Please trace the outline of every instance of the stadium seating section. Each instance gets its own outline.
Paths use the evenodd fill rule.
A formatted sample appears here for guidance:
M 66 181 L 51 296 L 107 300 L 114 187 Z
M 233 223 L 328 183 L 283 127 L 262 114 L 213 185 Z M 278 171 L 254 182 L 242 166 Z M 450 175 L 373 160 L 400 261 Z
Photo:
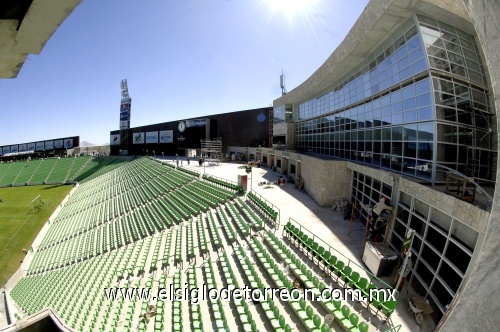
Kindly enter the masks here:
M 329 285 L 309 267 L 314 262 L 336 277 L 339 286 L 349 284 L 365 291 L 371 286 L 367 279 L 361 280 L 343 270 L 315 246 L 300 237 L 291 224 L 287 224 L 284 238 L 275 235 L 277 212 L 256 196 L 237 197 L 238 186 L 217 179 L 179 170 L 148 158 L 143 158 L 128 162 L 91 160 L 88 166 L 96 172 L 83 177 L 84 181 L 74 192 L 50 226 L 40 245 L 35 250 L 34 258 L 26 274 L 9 293 L 20 312 L 27 316 L 48 307 L 54 308 L 68 326 L 79 331 L 199 331 L 208 330 L 227 331 L 235 329 L 251 332 L 260 330 L 291 331 L 296 325 L 298 330 L 331 331 L 324 316 L 331 314 L 345 331 L 368 331 L 364 317 L 347 302 L 334 300 L 314 301 L 303 299 L 284 302 L 268 297 L 260 300 L 258 305 L 244 299 L 226 302 L 221 299 L 197 302 L 183 301 L 177 298 L 173 301 L 145 300 L 137 296 L 110 301 L 106 299 L 103 289 L 146 288 L 156 295 L 160 288 L 197 288 L 204 284 L 209 288 L 244 287 L 264 291 L 268 287 L 293 289 L 297 280 L 318 294 Z M 40 169 L 45 160 L 34 164 L 36 179 L 79 176 L 89 171 L 78 172 L 73 168 L 84 167 L 85 163 L 57 167 L 58 160 L 49 161 Z M 12 163 L 6 174 L 11 182 L 25 165 Z M 390 314 L 391 303 L 372 303 L 378 311 Z M 139 318 L 141 313 L 148 313 L 151 304 L 156 305 L 156 314 L 146 319 Z M 296 254 L 296 246 L 305 254 Z
M 24 161 L 6 162 L 0 164 L 0 187 L 25 185 L 54 184 L 76 181 L 81 182 L 88 181 L 117 167 L 130 160 L 126 158 L 102 157 L 94 158 L 86 156 L 84 157 L 68 157 L 56 158 L 34 159 L 28 162 Z

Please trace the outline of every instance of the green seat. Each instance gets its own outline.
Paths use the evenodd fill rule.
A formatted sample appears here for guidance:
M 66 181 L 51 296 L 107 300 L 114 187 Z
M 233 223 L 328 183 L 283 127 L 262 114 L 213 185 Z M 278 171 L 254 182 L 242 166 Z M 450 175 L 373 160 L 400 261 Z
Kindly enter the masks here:
M 397 304 L 397 300 L 389 300 L 391 301 L 387 301 L 380 304 L 380 309 L 382 313 L 386 316 L 386 321 L 394 311 L 395 308 Z
M 306 245 L 309 238 L 306 234 L 303 234 L 301 238 L 300 239 L 300 243 L 298 243 L 302 246 L 305 246 Z
M 329 260 L 331 256 L 331 253 L 328 251 L 326 251 L 322 254 L 321 259 L 322 261 L 324 266 L 326 266 L 327 265 Z
M 272 326 L 274 329 L 278 329 L 280 326 L 279 318 L 283 317 L 279 312 L 279 308 L 277 307 L 275 307 L 273 311 L 274 315 L 274 320 L 273 318 L 270 322 Z
M 332 315 L 338 320 L 339 320 L 342 318 L 342 314 L 341 301 L 340 299 L 332 299 L 332 302 L 335 309 L 336 310 L 332 311 Z
M 324 323 L 321 327 L 321 328 L 320 332 L 330 332 L 331 330 L 330 326 L 327 325 L 329 324 Z
M 338 260 L 334 267 L 334 273 L 339 277 L 341 277 L 342 273 L 343 269 L 344 271 L 345 263 L 343 261 L 339 260 Z
M 357 327 L 359 321 L 359 317 L 355 313 L 351 313 L 349 316 L 348 320 L 343 320 L 343 326 L 346 330 L 353 331 L 351 330 Z
M 361 290 L 362 293 L 368 286 L 368 280 L 365 278 L 363 277 L 359 279 L 354 285 L 357 289 Z
M 343 270 L 341 272 L 341 276 L 344 282 L 347 283 L 352 273 L 352 267 L 349 266 L 345 266 Z
M 369 325 L 365 322 L 360 322 L 355 328 L 351 329 L 351 332 L 368 332 L 369 328 Z
M 313 244 L 314 243 L 312 238 L 308 238 L 306 243 L 305 244 L 306 250 L 309 251 Z
M 303 320 L 304 325 L 306 326 L 308 330 L 312 330 L 314 328 L 314 324 L 313 319 L 314 313 L 312 307 L 308 306 L 307 305 L 306 311 L 307 319 L 305 320 Z
M 371 283 L 363 290 L 361 290 L 361 291 L 367 302 L 367 307 L 369 306 L 370 302 L 370 292 L 373 290 L 377 290 L 377 286 L 375 284 Z M 378 307 L 378 301 L 376 306 L 375 304 L 375 307 Z
M 302 321 L 303 319 L 303 321 L 307 319 L 307 314 L 306 310 L 307 308 L 307 304 L 304 299 L 301 298 L 299 301 L 300 311 L 297 312 L 297 314 Z
M 329 268 L 332 272 L 335 271 L 335 267 L 337 263 L 337 257 L 332 255 L 329 260 L 327 265 L 328 265 Z
M 348 283 L 351 288 L 355 288 L 356 284 L 359 280 L 360 278 L 360 276 L 359 272 L 353 271 L 349 277 L 348 278 Z
M 343 322 L 346 320 L 349 320 L 350 312 L 350 307 L 346 305 L 343 305 L 341 309 L 342 319 L 341 317 L 340 322 L 343 326 Z
M 283 315 L 280 315 L 279 320 L 279 327 L 284 330 L 285 328 L 286 323 L 285 318 Z
M 315 328 L 319 330 L 321 326 L 321 318 L 317 315 L 315 314 L 313 317 L 313 323 Z
M 320 258 L 321 260 L 322 258 L 322 257 L 325 251 L 325 248 L 323 246 L 319 246 L 314 252 L 313 254 L 316 258 L 317 257 L 319 263 Z

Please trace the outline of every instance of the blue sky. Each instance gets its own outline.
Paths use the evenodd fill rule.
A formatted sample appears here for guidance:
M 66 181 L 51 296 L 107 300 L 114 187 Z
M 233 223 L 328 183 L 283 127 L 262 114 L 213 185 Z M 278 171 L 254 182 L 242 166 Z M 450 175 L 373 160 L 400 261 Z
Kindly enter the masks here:
M 22 143 L 76 135 L 83 141 L 99 144 L 109 143 L 109 131 L 119 127 L 120 81 L 126 77 L 132 101 L 131 127 L 193 117 L 269 106 L 281 93 L 278 80 L 283 68 L 287 89 L 291 90 L 309 77 L 328 57 L 344 38 L 367 4 L 368 0 L 154 0 L 141 1 L 121 0 L 84 0 L 62 24 L 45 46 L 40 55 L 29 55 L 17 79 L 0 79 L 1 120 L 0 145 Z

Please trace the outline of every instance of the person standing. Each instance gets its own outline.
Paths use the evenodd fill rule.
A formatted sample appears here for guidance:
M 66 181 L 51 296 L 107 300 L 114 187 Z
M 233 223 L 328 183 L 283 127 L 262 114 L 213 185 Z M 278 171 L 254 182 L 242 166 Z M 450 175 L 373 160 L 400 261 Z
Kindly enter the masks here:
M 385 204 L 386 200 L 386 197 L 382 195 L 378 203 L 376 203 L 372 210 L 372 220 L 374 220 L 376 221 L 377 219 L 384 210 L 393 210 L 393 207 L 390 206 Z
M 379 223 L 378 219 L 382 212 L 386 210 L 391 210 L 394 208 L 386 204 L 386 197 L 381 195 L 379 202 L 375 204 L 372 210 L 371 215 L 371 220 L 369 226 L 368 240 L 375 242 L 379 242 L 379 239 L 382 233 L 385 229 L 386 223 Z

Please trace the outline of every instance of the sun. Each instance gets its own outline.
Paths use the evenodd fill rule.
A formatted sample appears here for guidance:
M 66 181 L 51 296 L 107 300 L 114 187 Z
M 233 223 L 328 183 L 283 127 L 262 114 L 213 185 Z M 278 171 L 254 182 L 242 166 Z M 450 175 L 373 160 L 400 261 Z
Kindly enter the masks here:
M 281 13 L 285 15 L 289 21 L 292 21 L 294 17 L 304 15 L 306 15 L 309 9 L 312 7 L 315 0 L 266 0 L 271 9 L 273 13 Z

